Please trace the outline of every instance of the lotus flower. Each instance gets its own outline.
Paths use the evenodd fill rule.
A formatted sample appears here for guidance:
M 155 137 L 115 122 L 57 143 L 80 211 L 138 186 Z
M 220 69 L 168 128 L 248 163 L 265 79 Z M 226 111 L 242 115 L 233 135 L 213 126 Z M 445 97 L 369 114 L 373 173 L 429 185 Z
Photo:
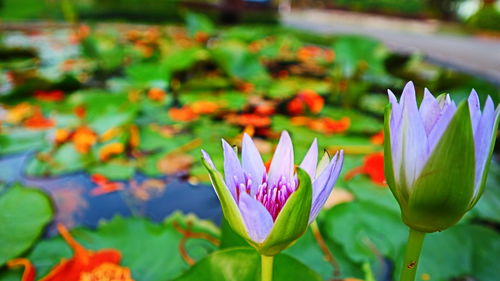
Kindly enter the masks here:
M 386 111 L 385 126 L 385 134 L 387 138 L 385 145 L 385 168 L 387 181 L 401 208 L 404 222 L 413 229 L 423 232 L 431 232 L 443 230 L 455 224 L 479 199 L 483 191 L 495 141 L 499 118 L 500 108 L 495 109 L 491 97 L 487 99 L 482 112 L 477 94 L 473 89 L 468 99 L 457 106 L 447 94 L 434 98 L 426 88 L 420 108 L 417 105 L 413 83 L 409 82 L 405 87 L 399 104 L 393 93 L 389 91 L 390 105 Z
M 203 150 L 203 161 L 210 174 L 211 181 L 220 200 L 224 214 L 229 223 L 236 232 L 243 237 L 263 255 L 270 256 L 275 255 L 290 245 L 305 232 L 308 225 L 315 219 L 331 192 L 342 167 L 343 159 L 343 151 L 339 152 L 330 160 L 326 153 L 318 165 L 318 152 L 317 143 L 315 139 L 295 174 L 293 147 L 289 134 L 284 130 L 281 137 L 268 172 L 255 145 L 249 136 L 245 134 L 243 138 L 241 164 L 235 151 L 226 141 L 222 140 L 224 152 L 224 178 L 215 168 L 208 154 Z

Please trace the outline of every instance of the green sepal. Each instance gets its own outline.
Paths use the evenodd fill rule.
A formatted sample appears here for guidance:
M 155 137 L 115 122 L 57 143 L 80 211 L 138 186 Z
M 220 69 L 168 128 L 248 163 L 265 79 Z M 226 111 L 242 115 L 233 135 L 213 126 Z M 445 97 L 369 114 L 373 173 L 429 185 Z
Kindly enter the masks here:
M 248 241 L 252 241 L 251 240 L 246 230 L 242 216 L 238 207 L 223 178 L 223 176 L 204 159 L 202 157 L 202 162 L 208 171 L 210 176 L 211 181 L 214 188 L 219 199 L 223 212 L 224 216 L 233 230 Z
M 275 223 L 269 235 L 264 242 L 259 244 L 251 243 L 257 250 L 260 254 L 270 256 L 276 255 L 293 244 L 298 238 L 304 234 L 307 228 L 312 202 L 312 185 L 310 177 L 303 169 L 297 167 L 297 173 L 299 184 L 296 191 L 290 196 L 276 219 Z
M 469 110 L 467 103 L 462 102 L 425 165 L 421 173 L 411 188 L 407 208 L 402 207 L 403 220 L 409 227 L 422 232 L 432 232 L 444 230 L 457 223 L 468 209 L 474 190 L 475 156 L 474 140 Z
M 392 104 L 389 103 L 385 108 L 384 115 L 384 169 L 385 177 L 391 191 L 396 198 L 400 205 L 403 204 L 407 204 L 405 198 L 403 198 L 397 188 L 394 174 L 394 170 L 392 156 L 391 137 L 390 124 L 390 120 L 392 112 Z
M 497 136 L 496 132 L 497 132 L 500 121 L 500 114 L 497 112 L 492 130 L 493 131 L 490 143 L 490 145 L 485 167 L 482 174 L 481 175 L 481 180 L 479 188 L 479 191 L 475 195 L 469 206 L 469 210 L 474 207 L 482 195 L 484 191 L 485 183 L 486 185 L 487 176 L 488 172 L 489 172 L 491 160 L 495 145 L 495 141 Z

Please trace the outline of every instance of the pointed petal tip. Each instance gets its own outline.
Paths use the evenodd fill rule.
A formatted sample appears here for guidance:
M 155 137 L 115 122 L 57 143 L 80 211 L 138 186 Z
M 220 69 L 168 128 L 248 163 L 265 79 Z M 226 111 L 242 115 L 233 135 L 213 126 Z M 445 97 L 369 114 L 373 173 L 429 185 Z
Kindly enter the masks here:
M 208 163 L 211 167 L 211 168 L 215 169 L 215 166 L 211 158 L 207 152 L 205 150 L 201 149 L 202 157 L 202 159 Z
M 397 104 L 398 102 L 398 101 L 394 93 L 389 89 L 387 90 L 388 94 L 389 102 L 392 104 Z

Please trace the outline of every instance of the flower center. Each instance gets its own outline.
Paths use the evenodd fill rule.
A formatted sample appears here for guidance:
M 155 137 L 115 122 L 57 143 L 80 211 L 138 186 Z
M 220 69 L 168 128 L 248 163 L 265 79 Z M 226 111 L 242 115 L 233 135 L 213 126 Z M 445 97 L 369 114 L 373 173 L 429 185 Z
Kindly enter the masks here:
M 284 206 L 286 202 L 290 196 L 296 189 L 298 183 L 296 179 L 286 179 L 284 176 L 280 178 L 278 182 L 271 186 L 270 185 L 267 175 L 265 174 L 262 179 L 262 183 L 258 186 L 257 191 L 253 197 L 251 191 L 252 181 L 248 175 L 245 175 L 245 183 L 239 183 L 236 189 L 238 201 L 239 201 L 239 197 L 242 192 L 245 192 L 254 198 L 262 204 L 268 211 L 271 215 L 274 222 Z

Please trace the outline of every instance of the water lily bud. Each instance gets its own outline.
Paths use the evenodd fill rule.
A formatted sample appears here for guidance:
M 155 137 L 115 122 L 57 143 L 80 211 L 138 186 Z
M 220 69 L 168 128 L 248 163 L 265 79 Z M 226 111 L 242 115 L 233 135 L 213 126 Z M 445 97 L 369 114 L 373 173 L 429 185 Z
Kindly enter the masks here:
M 483 191 L 495 141 L 499 118 L 500 108 L 495 109 L 491 97 L 487 98 L 483 111 L 481 111 L 478 97 L 475 91 L 471 92 L 467 102 L 463 102 L 457 106 L 447 94 L 434 98 L 426 88 L 424 98 L 419 108 L 417 105 L 413 83 L 409 82 L 405 87 L 400 101 L 389 91 L 390 104 L 387 108 L 385 118 L 385 171 L 388 183 L 401 208 L 403 220 L 409 227 L 422 232 L 441 231 L 457 223 L 465 213 L 477 203 Z
M 331 192 L 342 167 L 343 161 L 343 151 L 338 152 L 331 160 L 326 154 L 318 165 L 318 151 L 316 139 L 298 168 L 294 169 L 294 163 L 293 146 L 289 135 L 285 130 L 282 134 L 268 172 L 256 147 L 248 135 L 244 135 L 242 147 L 242 161 L 241 164 L 235 151 L 228 143 L 223 140 L 224 156 L 224 176 L 216 170 L 208 154 L 203 151 L 203 162 L 209 172 L 212 184 L 220 200 L 224 215 L 231 227 L 261 254 L 267 256 L 274 256 L 291 245 L 305 232 L 308 225 L 315 219 Z

